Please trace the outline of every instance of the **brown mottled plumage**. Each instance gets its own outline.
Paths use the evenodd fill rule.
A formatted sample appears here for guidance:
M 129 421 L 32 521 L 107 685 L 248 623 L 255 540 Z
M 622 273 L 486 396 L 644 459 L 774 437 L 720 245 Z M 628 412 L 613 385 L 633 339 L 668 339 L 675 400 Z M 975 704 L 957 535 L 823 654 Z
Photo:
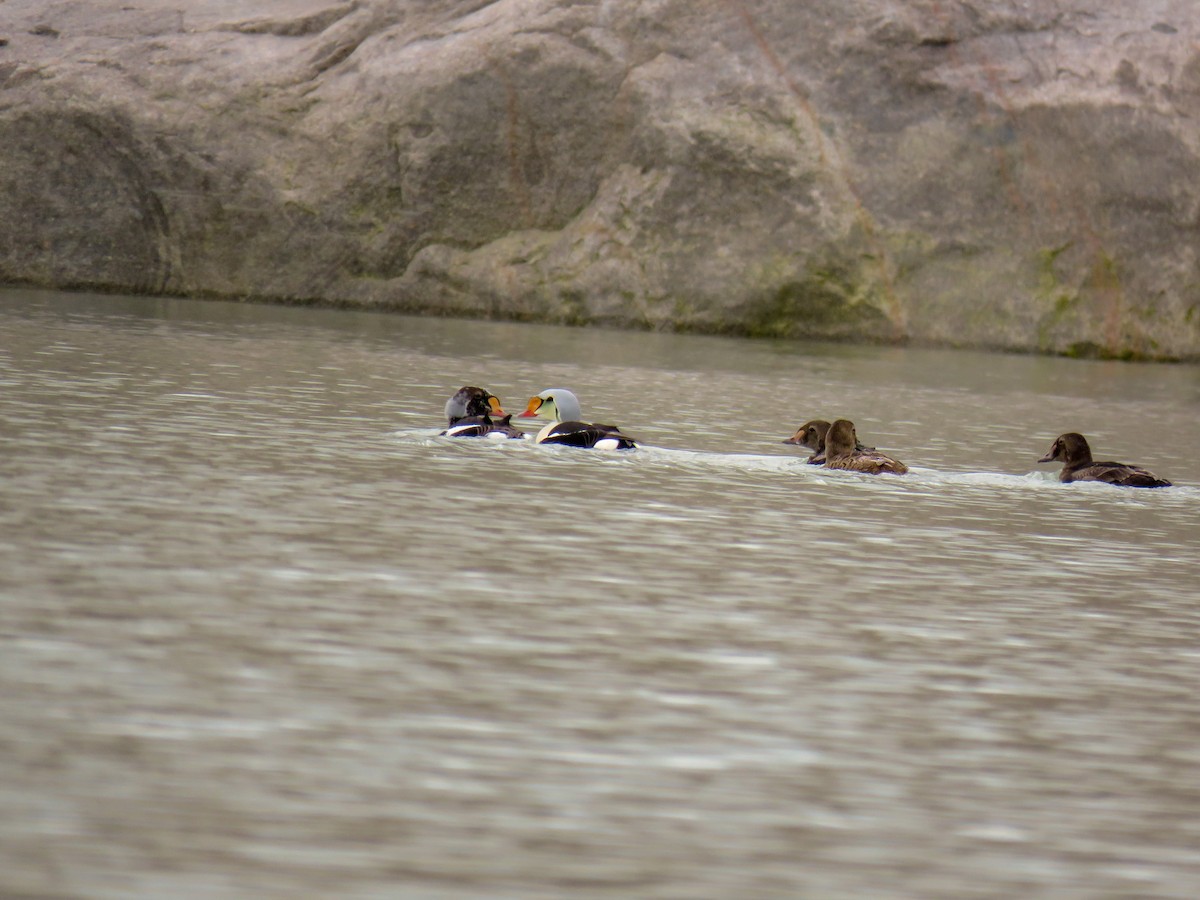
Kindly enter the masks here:
M 1143 468 L 1122 463 L 1094 461 L 1087 440 L 1079 433 L 1065 433 L 1055 440 L 1050 450 L 1039 462 L 1063 461 L 1064 467 L 1060 474 L 1060 481 L 1067 483 L 1078 481 L 1098 481 L 1121 486 L 1150 488 L 1171 486 L 1170 482 L 1159 478 Z
M 887 455 L 874 450 L 860 450 L 854 425 L 848 420 L 840 419 L 832 423 L 827 433 L 825 443 L 826 460 L 825 464 L 826 468 L 854 471 L 872 474 L 886 473 L 899 475 L 907 473 L 908 469 L 903 463 Z
M 826 436 L 831 426 L 829 422 L 824 420 L 809 420 L 800 426 L 791 437 L 782 441 L 784 443 L 804 446 L 814 451 L 807 461 L 811 465 L 823 465 L 826 460 L 825 448 L 826 442 Z M 861 451 L 870 451 L 876 448 L 864 446 L 856 437 L 855 449 Z

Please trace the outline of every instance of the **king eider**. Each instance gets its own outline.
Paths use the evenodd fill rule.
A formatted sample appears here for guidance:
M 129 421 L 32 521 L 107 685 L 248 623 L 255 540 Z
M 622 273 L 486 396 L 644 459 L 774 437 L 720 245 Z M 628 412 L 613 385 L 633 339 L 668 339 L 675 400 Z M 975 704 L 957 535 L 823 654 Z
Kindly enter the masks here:
M 622 434 L 616 425 L 592 424 L 579 421 L 582 416 L 579 401 L 571 391 L 559 388 L 545 390 L 530 399 L 527 408 L 517 417 L 536 417 L 550 420 L 550 424 L 542 428 L 536 437 L 536 443 L 562 444 L 575 447 L 601 449 L 631 449 L 637 446 L 634 439 Z
M 525 433 L 511 425 L 511 415 L 505 414 L 497 397 L 486 390 L 475 386 L 463 386 L 446 402 L 445 411 L 448 421 L 448 428 L 439 434 L 450 437 L 485 437 L 494 439 L 525 438 Z M 496 421 L 491 418 L 493 414 L 503 417 Z
M 1172 484 L 1141 467 L 1115 462 L 1094 462 L 1087 440 L 1080 433 L 1064 433 L 1056 439 L 1047 454 L 1040 459 L 1039 464 L 1058 460 L 1065 464 L 1060 474 L 1060 482 L 1067 483 L 1082 481 L 1097 481 L 1122 486 L 1147 488 L 1168 487 Z

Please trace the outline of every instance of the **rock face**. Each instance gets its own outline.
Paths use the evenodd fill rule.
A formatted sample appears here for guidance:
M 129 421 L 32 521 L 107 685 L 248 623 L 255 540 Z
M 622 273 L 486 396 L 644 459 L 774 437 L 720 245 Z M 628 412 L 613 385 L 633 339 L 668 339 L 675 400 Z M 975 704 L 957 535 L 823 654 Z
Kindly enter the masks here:
M 1200 23 L 1191 0 L 845 0 L 834 2 L 679 0 L 209 0 L 2 0 L 0 61 L 0 279 L 48 285 L 380 305 L 411 311 L 775 335 L 913 341 L 1093 355 L 1200 359 Z

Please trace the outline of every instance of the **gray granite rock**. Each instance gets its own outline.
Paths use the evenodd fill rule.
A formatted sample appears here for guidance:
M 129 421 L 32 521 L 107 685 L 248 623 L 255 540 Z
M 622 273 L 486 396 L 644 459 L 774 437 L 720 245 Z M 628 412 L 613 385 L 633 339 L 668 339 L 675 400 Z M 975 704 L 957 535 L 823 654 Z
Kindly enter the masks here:
M 215 0 L 195 5 L 173 0 L 0 1 L 0 279 L 50 285 L 387 306 L 403 310 L 772 335 L 898 340 L 1093 355 L 1200 358 L 1200 24 L 1190 0 L 972 0 L 951 4 L 933 0 L 572 2 L 568 0 Z

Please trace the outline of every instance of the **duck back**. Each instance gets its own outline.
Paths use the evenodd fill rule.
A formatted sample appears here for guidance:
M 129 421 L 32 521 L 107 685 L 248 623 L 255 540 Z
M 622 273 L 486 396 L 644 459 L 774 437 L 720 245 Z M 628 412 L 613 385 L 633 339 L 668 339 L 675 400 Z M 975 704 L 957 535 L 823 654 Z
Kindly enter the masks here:
M 458 419 L 439 434 L 450 437 L 485 437 L 495 439 L 522 439 L 526 437 L 525 432 L 511 425 L 511 414 L 507 414 L 497 421 L 486 415 L 465 417 Z
M 1065 483 L 1080 481 L 1097 481 L 1120 486 L 1151 488 L 1171 486 L 1171 482 L 1156 476 L 1144 468 L 1115 462 L 1091 462 L 1081 466 L 1064 468 L 1059 479 Z
M 826 468 L 862 472 L 872 474 L 894 474 L 900 475 L 908 473 L 908 467 L 900 461 L 877 451 L 861 451 L 855 450 L 851 454 L 826 461 Z
M 443 436 L 452 437 L 476 437 L 485 436 L 490 430 L 493 423 L 489 416 L 469 416 L 456 418 L 446 429 L 439 433 Z
M 621 433 L 617 426 L 594 423 L 587 423 L 576 421 L 555 422 L 543 428 L 536 438 L 538 443 L 558 444 L 583 448 L 631 450 L 637 446 L 635 440 Z

